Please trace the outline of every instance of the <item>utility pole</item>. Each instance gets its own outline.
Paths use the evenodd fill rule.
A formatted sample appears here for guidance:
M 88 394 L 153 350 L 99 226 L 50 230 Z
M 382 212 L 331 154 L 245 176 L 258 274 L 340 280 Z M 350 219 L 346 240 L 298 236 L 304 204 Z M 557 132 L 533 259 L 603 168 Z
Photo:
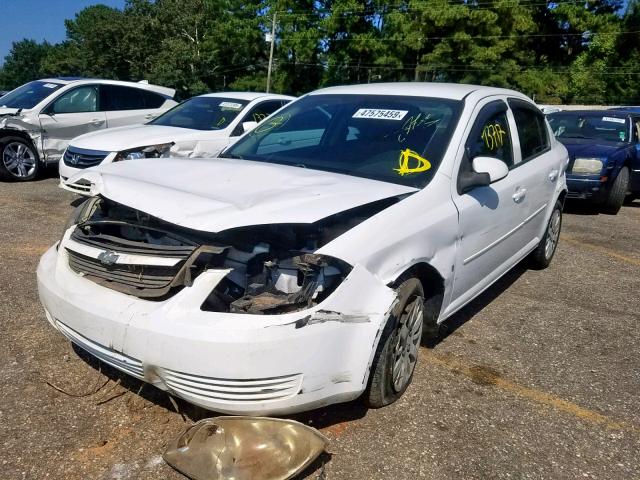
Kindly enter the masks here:
M 273 59 L 275 43 L 275 39 L 276 21 L 277 12 L 275 10 L 273 13 L 271 34 L 270 42 L 271 40 L 270 51 L 269 61 L 268 68 L 268 72 L 266 88 L 266 92 L 269 93 L 270 91 L 271 76 Z

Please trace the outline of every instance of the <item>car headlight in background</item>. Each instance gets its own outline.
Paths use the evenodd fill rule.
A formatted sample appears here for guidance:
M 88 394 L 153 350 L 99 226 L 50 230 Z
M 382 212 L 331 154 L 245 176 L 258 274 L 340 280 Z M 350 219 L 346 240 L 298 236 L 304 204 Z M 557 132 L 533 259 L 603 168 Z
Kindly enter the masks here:
M 114 161 L 131 160 L 146 158 L 158 158 L 169 152 L 170 148 L 175 144 L 171 142 L 167 143 L 135 148 L 118 153 L 114 160 Z
M 572 168 L 572 173 L 577 174 L 600 174 L 603 168 L 604 163 L 603 159 L 597 158 L 576 158 Z

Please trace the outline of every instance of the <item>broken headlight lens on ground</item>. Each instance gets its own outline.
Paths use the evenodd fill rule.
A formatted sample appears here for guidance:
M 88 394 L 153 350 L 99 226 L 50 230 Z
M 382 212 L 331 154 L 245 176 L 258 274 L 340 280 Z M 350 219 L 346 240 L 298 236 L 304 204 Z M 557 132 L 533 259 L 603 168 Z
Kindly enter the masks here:
M 170 443 L 163 455 L 165 461 L 174 468 L 190 478 L 196 480 L 286 480 L 300 473 L 322 453 L 328 444 L 328 439 L 316 430 L 293 420 L 257 417 L 239 417 L 219 417 L 202 420 L 193 425 Z
M 160 144 L 123 151 L 117 154 L 113 161 L 132 160 L 146 158 L 157 158 L 161 157 L 168 152 L 173 145 L 173 141 L 169 143 Z

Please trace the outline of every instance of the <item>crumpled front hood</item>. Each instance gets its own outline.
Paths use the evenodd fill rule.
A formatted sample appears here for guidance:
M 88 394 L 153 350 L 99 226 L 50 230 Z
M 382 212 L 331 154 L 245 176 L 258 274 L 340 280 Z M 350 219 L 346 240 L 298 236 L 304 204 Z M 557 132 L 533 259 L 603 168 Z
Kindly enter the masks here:
M 127 126 L 95 131 L 77 137 L 70 144 L 74 147 L 91 150 L 108 151 L 122 151 L 134 148 L 166 143 L 212 137 L 212 132 L 208 132 L 169 126 L 141 124 L 143 125 Z
M 83 178 L 93 183 L 92 192 L 177 225 L 202 231 L 217 232 L 238 227 L 265 224 L 292 223 L 312 223 L 342 211 L 379 200 L 418 191 L 412 187 L 310 169 L 234 159 L 182 159 L 160 158 L 111 163 L 81 172 L 68 181 L 74 182 Z
M 583 157 L 603 157 L 605 158 L 622 149 L 628 148 L 629 144 L 622 142 L 615 142 L 601 141 L 593 139 L 563 138 L 559 138 L 566 148 L 569 153 L 570 158 Z
M 13 115 L 17 113 L 19 109 L 15 108 L 4 107 L 0 107 L 0 116 L 5 115 Z M 0 98 L 0 105 L 1 103 L 1 96 Z

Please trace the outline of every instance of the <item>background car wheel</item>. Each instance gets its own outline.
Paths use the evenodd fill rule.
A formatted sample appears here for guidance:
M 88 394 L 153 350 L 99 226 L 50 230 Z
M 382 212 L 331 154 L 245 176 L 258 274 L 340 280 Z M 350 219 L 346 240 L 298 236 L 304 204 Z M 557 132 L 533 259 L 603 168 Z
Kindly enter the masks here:
M 623 167 L 614 181 L 608 194 L 601 208 L 602 212 L 614 215 L 618 213 L 623 204 L 628 191 L 629 179 L 629 171 L 627 167 Z
M 28 181 L 33 179 L 37 176 L 39 169 L 39 159 L 34 147 L 29 142 L 22 138 L 18 137 L 5 137 L 0 142 L 0 177 L 6 180 L 21 181 Z
M 559 199 L 555 205 L 544 234 L 540 242 L 534 251 L 530 255 L 530 264 L 531 268 L 540 270 L 548 267 L 555 253 L 560 236 L 562 221 L 562 204 Z
M 369 382 L 364 398 L 366 405 L 372 408 L 378 408 L 392 403 L 400 397 L 411 382 L 416 363 L 422 335 L 422 329 L 424 317 L 424 294 L 421 282 L 415 278 L 409 278 L 400 284 L 396 290 L 399 301 L 383 330 L 373 361 Z

